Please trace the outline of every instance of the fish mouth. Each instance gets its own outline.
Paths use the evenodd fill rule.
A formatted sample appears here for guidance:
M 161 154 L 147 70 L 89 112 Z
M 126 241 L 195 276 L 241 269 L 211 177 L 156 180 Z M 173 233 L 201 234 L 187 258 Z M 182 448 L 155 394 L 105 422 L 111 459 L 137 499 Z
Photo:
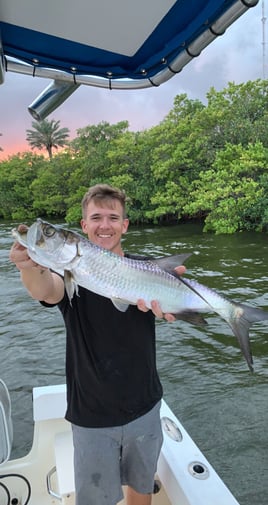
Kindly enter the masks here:
M 34 252 L 36 247 L 40 247 L 44 241 L 42 230 L 39 222 L 36 222 L 32 225 L 31 225 L 27 232 L 27 246 Z

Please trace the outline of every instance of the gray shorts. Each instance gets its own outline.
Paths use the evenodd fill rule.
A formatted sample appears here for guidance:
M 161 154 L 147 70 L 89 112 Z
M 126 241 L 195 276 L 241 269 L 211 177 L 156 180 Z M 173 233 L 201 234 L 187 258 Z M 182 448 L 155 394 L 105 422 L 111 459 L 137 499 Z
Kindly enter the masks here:
M 143 416 L 123 426 L 108 428 L 88 428 L 72 425 L 74 445 L 74 465 L 76 496 L 76 505 L 115 505 L 123 498 L 122 485 L 129 485 L 137 492 L 145 494 L 153 493 L 154 479 L 158 459 L 163 439 L 160 418 L 160 401 L 153 409 Z

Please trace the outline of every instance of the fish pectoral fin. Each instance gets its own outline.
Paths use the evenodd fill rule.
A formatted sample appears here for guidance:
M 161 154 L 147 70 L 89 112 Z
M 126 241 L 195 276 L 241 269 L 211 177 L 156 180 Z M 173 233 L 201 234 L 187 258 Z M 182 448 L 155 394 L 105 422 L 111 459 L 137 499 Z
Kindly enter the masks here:
M 125 313 L 129 306 L 129 302 L 125 300 L 117 298 L 111 298 L 111 300 L 113 304 L 118 310 Z
M 191 253 L 184 253 L 186 254 L 175 255 L 159 258 L 151 260 L 150 261 L 157 264 L 161 269 L 166 271 L 170 273 L 175 276 L 178 276 L 174 270 L 177 267 L 184 264 L 184 263 L 191 255 Z
M 200 313 L 193 311 L 189 310 L 185 310 L 179 313 L 173 314 L 177 321 L 178 320 L 182 320 L 192 324 L 199 325 L 203 326 L 207 324 L 207 322 Z
M 75 281 L 72 272 L 69 270 L 64 270 L 64 281 L 66 292 L 68 296 L 71 305 L 71 301 L 73 297 L 74 293 L 78 294 L 78 286 Z

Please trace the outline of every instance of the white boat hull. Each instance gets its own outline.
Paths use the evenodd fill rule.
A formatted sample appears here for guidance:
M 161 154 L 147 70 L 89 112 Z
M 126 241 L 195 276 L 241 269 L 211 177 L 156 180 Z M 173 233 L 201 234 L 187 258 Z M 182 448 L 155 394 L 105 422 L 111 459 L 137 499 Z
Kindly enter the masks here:
M 46 505 L 58 503 L 74 505 L 75 501 L 72 434 L 70 424 L 64 418 L 66 407 L 66 385 L 61 385 L 34 388 L 33 395 L 34 436 L 31 451 L 24 457 L 8 461 L 0 466 L 0 505 L 8 503 L 7 496 L 10 495 L 10 502 L 14 505 Z M 161 415 L 163 427 L 164 441 L 159 460 L 156 479 L 160 484 L 160 491 L 153 496 L 153 505 L 240 505 L 204 456 L 163 399 L 161 409 Z M 123 499 L 120 505 L 125 504 Z

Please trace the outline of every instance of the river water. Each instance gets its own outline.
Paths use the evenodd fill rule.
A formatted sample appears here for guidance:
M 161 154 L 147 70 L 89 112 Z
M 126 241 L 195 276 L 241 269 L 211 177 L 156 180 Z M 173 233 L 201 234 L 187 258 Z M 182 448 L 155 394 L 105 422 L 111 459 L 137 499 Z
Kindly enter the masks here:
M 207 318 L 209 324 L 204 330 L 181 322 L 169 323 L 157 321 L 158 366 L 164 388 L 165 399 L 203 452 L 235 496 L 241 505 L 268 505 L 268 321 L 255 324 L 250 333 L 255 373 L 250 372 L 228 325 L 215 314 L 210 314 Z M 64 368 L 65 335 L 61 316 L 56 309 L 45 309 L 29 297 L 21 284 L 18 271 L 8 260 L 8 251 L 12 243 L 10 231 L 16 223 L 2 223 L 0 225 L 0 294 L 1 310 L 0 333 L 0 376 L 6 383 L 11 394 L 14 430 L 13 457 L 24 455 L 31 447 L 32 433 L 32 387 L 53 384 L 60 384 L 65 381 Z M 137 228 L 131 227 L 124 241 L 124 250 L 157 256 L 191 251 L 192 256 L 187 262 L 187 275 L 235 300 L 268 310 L 267 280 L 268 238 L 265 234 L 242 233 L 229 236 L 216 236 L 203 234 L 200 225 L 190 224 L 178 226 Z

